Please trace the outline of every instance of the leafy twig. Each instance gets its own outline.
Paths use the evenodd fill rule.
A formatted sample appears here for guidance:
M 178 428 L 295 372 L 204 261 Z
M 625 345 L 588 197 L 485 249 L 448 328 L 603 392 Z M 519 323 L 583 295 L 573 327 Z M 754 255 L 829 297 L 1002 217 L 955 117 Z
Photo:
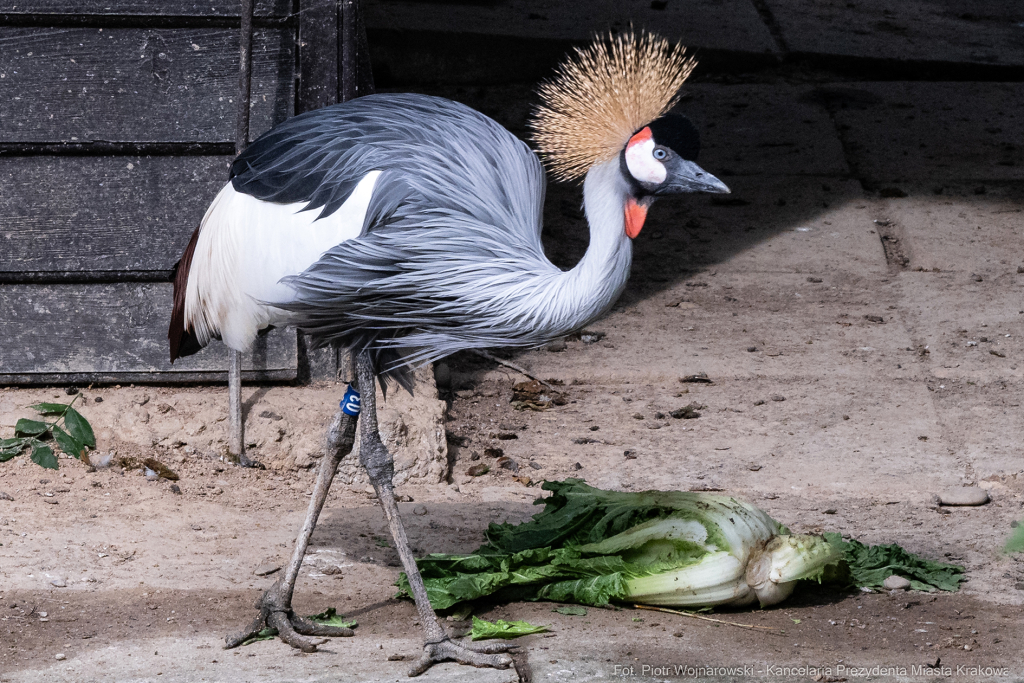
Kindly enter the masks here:
M 712 622 L 730 625 L 742 628 L 773 631 L 778 631 L 775 628 L 762 626 L 744 624 L 716 619 L 691 612 L 651 606 L 639 604 L 634 604 L 635 608 L 640 609 L 670 613 L 699 619 Z
M 48 437 L 52 438 L 63 452 L 76 458 L 80 458 L 91 448 L 95 448 L 95 437 L 89 422 L 72 406 L 79 396 L 75 396 L 69 404 L 41 403 L 29 406 L 43 416 L 56 417 L 52 422 L 48 422 L 23 418 L 18 420 L 15 426 L 15 438 L 0 439 L 0 462 L 4 462 L 22 453 L 26 448 L 30 448 L 32 461 L 45 468 L 58 470 L 59 464 L 51 446 L 42 441 Z

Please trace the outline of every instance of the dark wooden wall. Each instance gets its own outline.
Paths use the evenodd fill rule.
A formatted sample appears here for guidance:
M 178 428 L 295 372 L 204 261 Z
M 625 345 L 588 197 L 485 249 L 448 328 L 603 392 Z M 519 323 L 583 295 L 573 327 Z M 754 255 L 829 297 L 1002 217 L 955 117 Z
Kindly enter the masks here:
M 238 2 L 229 0 L 0 0 L 0 384 L 201 381 L 226 377 L 228 351 L 217 342 L 196 355 L 168 364 L 166 335 L 171 303 L 171 271 L 211 200 L 226 181 L 233 153 L 239 61 Z M 301 13 L 291 0 L 257 0 L 253 49 L 251 139 L 293 114 L 337 101 L 339 60 L 337 0 L 304 1 Z M 293 331 L 276 330 L 260 340 L 246 361 L 247 379 L 273 380 L 331 376 L 338 368 L 330 352 L 307 353 Z

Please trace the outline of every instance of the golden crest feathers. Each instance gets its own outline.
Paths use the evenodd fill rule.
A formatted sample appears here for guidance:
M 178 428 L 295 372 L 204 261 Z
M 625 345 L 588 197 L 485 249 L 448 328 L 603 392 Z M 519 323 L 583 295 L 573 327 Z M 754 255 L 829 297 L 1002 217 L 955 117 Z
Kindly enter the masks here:
M 554 176 L 562 181 L 581 178 L 595 164 L 614 159 L 635 132 L 666 113 L 678 102 L 679 90 L 696 65 L 696 59 L 686 54 L 686 48 L 645 31 L 637 33 L 630 31 L 616 36 L 599 36 L 589 47 L 579 48 L 559 66 L 553 79 L 542 83 L 538 90 L 542 102 L 534 111 L 530 121 L 533 142 Z

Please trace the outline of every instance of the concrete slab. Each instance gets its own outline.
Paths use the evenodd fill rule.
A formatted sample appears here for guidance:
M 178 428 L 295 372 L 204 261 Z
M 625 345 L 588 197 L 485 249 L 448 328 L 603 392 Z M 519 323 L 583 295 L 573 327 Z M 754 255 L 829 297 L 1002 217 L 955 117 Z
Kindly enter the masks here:
M 931 186 L 908 186 L 909 197 L 881 200 L 879 217 L 890 222 L 889 228 L 897 235 L 902 250 L 908 258 L 907 267 L 912 270 L 939 271 L 967 277 L 980 276 L 985 279 L 1017 279 L 1016 269 L 1024 264 L 1024 236 L 1020 229 L 1024 211 L 1024 190 L 1017 184 L 989 184 L 985 186 L 971 185 L 945 186 L 939 196 Z M 978 189 L 984 189 L 984 193 L 977 194 Z
M 976 282 L 960 274 L 910 273 L 901 273 L 896 285 L 900 307 L 910 333 L 919 349 L 927 347 L 930 374 L 938 380 L 951 379 L 986 383 L 1024 379 L 1024 333 L 1022 329 L 1023 313 L 1021 276 L 1016 274 L 992 281 Z M 948 386 L 933 384 L 933 388 L 945 390 Z
M 679 267 L 693 271 L 714 268 L 722 272 L 802 273 L 809 275 L 844 273 L 860 275 L 884 275 L 888 269 L 874 222 L 877 210 L 856 182 L 831 178 L 757 177 L 726 177 L 734 193 L 726 197 L 694 197 L 659 202 L 650 212 L 650 234 L 634 241 L 637 281 L 656 280 L 666 261 L 666 250 L 677 255 Z
M 911 0 L 895 4 L 881 0 L 765 0 L 788 48 L 793 52 L 907 61 L 953 62 L 986 65 L 1024 66 L 1024 10 L 1019 3 L 1009 3 L 998 0 Z
M 836 121 L 842 130 L 856 175 L 876 184 L 929 180 L 938 184 L 971 181 L 1024 180 L 1024 115 L 1020 114 L 1019 85 L 1010 83 L 963 83 L 893 82 L 889 83 L 855 83 L 821 88 L 820 94 L 834 108 Z
M 686 87 L 686 97 L 677 110 L 693 119 L 702 135 L 701 163 L 723 175 L 759 175 L 763 177 L 781 175 L 848 175 L 850 171 L 844 156 L 842 145 L 828 111 L 821 102 L 809 96 L 812 88 L 781 84 L 732 86 L 698 83 Z
M 599 488 L 638 490 L 669 487 L 678 489 L 725 488 L 757 502 L 780 494 L 804 503 L 825 499 L 892 500 L 927 506 L 933 493 L 945 487 L 962 485 L 965 467 L 943 443 L 941 425 L 926 386 L 914 381 L 879 382 L 877 376 L 848 377 L 839 372 L 830 377 L 717 377 L 714 385 L 653 384 L 573 385 L 572 393 L 578 400 L 545 425 L 522 432 L 516 442 L 502 444 L 507 454 L 516 459 L 538 458 L 545 466 L 544 475 L 583 476 Z M 704 406 L 698 419 L 673 419 L 668 412 L 693 402 Z M 905 479 L 909 468 L 921 473 L 912 482 Z M 577 475 L 571 474 L 574 461 L 582 464 Z M 635 458 L 625 458 L 623 449 L 630 449 Z M 770 396 L 785 396 L 783 401 L 771 400 Z
M 888 378 L 912 378 L 920 375 L 911 337 L 901 326 L 892 291 L 875 279 L 833 275 L 821 283 L 808 283 L 805 275 L 721 273 L 694 277 L 689 282 L 648 297 L 632 296 L 624 299 L 611 314 L 591 328 L 606 335 L 599 343 L 567 342 L 567 353 L 580 358 L 570 364 L 558 354 L 539 349 L 519 356 L 534 374 L 579 383 L 677 382 L 677 378 L 701 372 L 718 379 L 765 377 L 780 381 L 829 377 L 862 378 L 882 374 Z M 885 322 L 875 322 L 865 316 L 875 316 Z M 767 394 L 750 400 L 768 400 Z

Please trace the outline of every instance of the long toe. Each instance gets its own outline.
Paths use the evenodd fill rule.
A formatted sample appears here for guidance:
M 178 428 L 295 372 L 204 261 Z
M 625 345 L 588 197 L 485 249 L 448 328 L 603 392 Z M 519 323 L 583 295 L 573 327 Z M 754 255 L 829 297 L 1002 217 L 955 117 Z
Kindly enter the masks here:
M 331 626 L 317 623 L 299 616 L 293 613 L 290 617 L 290 621 L 295 631 L 301 634 L 311 636 L 338 637 L 350 637 L 354 636 L 354 632 L 351 628 L 335 626 Z
M 446 661 L 452 661 L 481 668 L 486 667 L 501 669 L 505 669 L 512 665 L 513 661 L 511 656 L 504 652 L 510 648 L 505 644 L 500 644 L 484 646 L 469 646 L 453 642 L 448 639 L 441 642 L 425 645 L 423 655 L 409 673 L 409 677 L 415 677 L 425 672 L 434 664 Z
M 516 646 L 509 643 L 496 642 L 492 643 L 478 643 L 467 642 L 462 645 L 466 648 L 475 652 L 488 654 L 503 653 L 508 652 Z
M 269 615 L 267 621 L 269 626 L 277 629 L 279 637 L 285 642 L 295 648 L 307 653 L 316 652 L 319 645 L 323 644 L 326 640 L 322 638 L 311 638 L 300 634 L 295 631 L 288 616 L 282 612 L 276 612 Z

